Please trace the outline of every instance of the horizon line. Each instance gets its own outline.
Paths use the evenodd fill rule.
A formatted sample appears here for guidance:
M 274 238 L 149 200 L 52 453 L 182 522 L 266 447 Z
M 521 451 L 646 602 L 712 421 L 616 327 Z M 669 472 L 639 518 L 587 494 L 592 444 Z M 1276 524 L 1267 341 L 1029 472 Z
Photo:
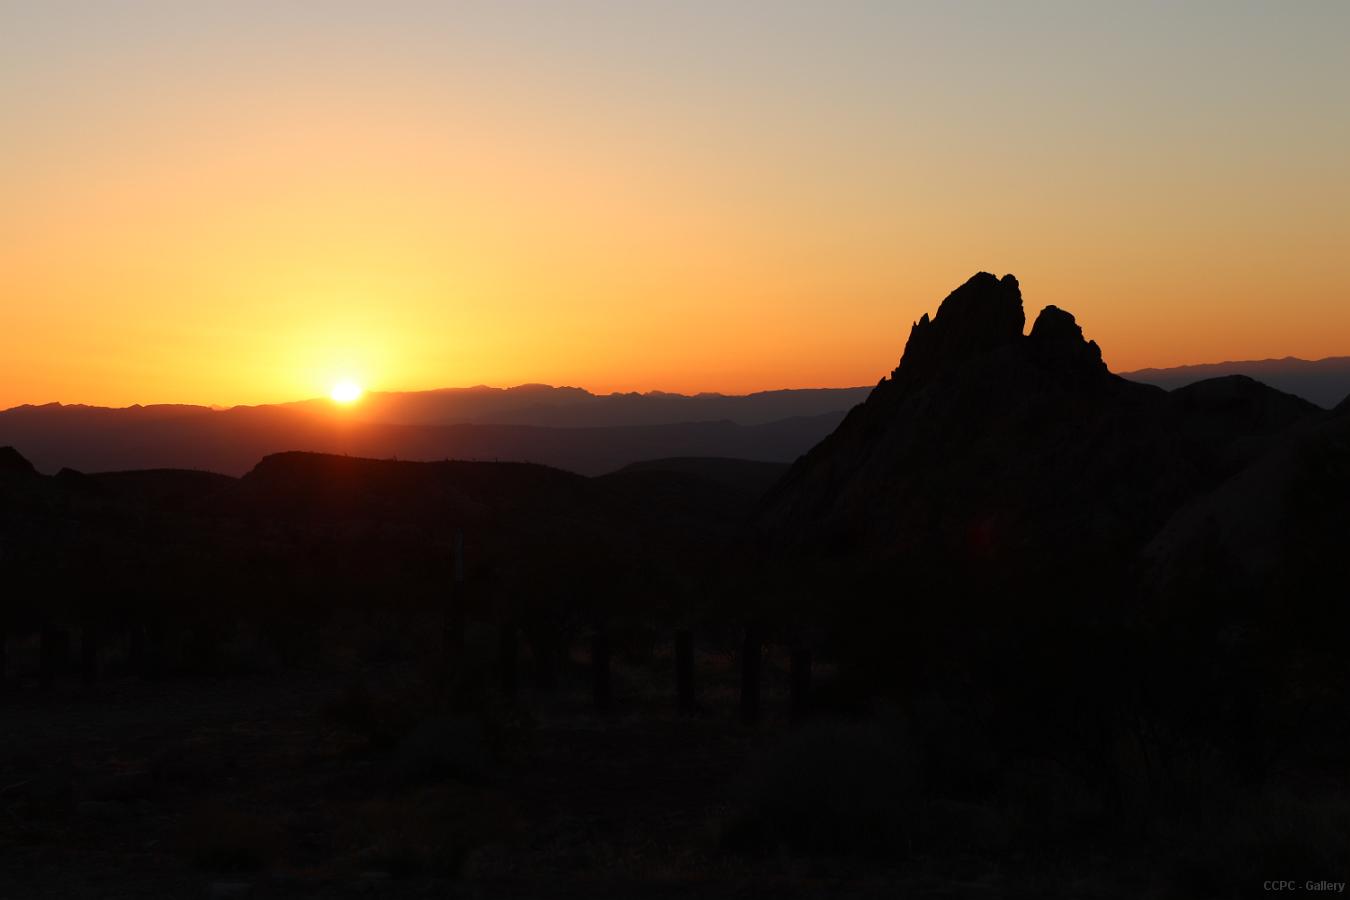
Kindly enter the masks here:
M 581 391 L 597 399 L 630 396 L 650 397 L 663 396 L 690 399 L 718 397 L 732 399 L 750 397 L 763 394 L 799 391 L 849 391 L 874 388 L 877 383 L 849 385 L 815 385 L 767 388 L 739 393 L 728 393 L 720 391 L 701 391 L 689 393 L 654 388 L 646 390 L 615 390 L 599 393 L 578 385 L 529 381 L 503 386 L 480 383 L 474 385 L 382 390 L 366 389 L 365 397 L 476 391 L 498 391 L 503 392 L 528 388 L 541 388 L 558 391 L 567 390 Z M 316 403 L 332 403 L 324 394 L 309 397 L 266 402 L 225 404 L 179 401 L 138 402 L 124 405 L 109 405 L 79 401 L 71 402 L 56 400 L 37 402 L 29 401 L 0 409 L 2 413 L 25 408 L 60 407 L 117 410 L 140 409 L 159 407 L 186 407 L 213 411 L 288 406 Z M 1350 354 L 1311 359 L 1290 355 L 1257 359 L 1234 359 L 1167 366 L 1156 366 L 1112 372 L 1122 377 L 1163 372 L 1173 372 L 1231 365 L 1252 365 L 1289 362 L 1313 364 L 1350 360 Z

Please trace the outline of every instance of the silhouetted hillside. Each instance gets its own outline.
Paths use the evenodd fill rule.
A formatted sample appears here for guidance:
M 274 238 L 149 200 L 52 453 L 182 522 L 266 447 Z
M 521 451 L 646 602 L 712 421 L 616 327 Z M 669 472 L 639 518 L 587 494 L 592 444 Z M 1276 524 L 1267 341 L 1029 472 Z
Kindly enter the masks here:
M 1350 577 L 1350 404 L 1329 412 L 1242 375 L 1228 375 L 1167 391 L 1114 376 L 1069 313 L 1047 306 L 1026 334 L 1017 280 L 981 273 L 914 325 L 900 363 L 828 438 L 795 464 L 758 508 L 736 590 L 761 594 L 755 615 L 790 622 L 795 634 L 816 628 L 866 694 L 887 694 L 903 711 L 923 765 L 923 794 L 997 811 L 1019 789 L 1021 766 L 1063 773 L 1049 779 L 1085 793 L 1100 810 L 1080 820 L 1105 833 L 1182 833 L 1203 844 L 1229 841 L 1227 829 L 1256 828 L 1239 843 L 1276 854 L 1273 820 L 1257 805 L 1297 783 L 1338 784 L 1350 752 L 1350 735 L 1339 712 L 1350 697 L 1350 669 L 1341 645 L 1350 620 L 1343 594 Z M 1190 858 L 1178 871 L 1207 873 L 1179 895 L 1240 895 L 1259 880 L 1253 863 L 1238 878 Z M 1302 819 L 1283 834 L 1311 860 L 1342 839 L 1343 830 Z M 783 841 L 795 833 L 776 824 L 768 803 L 757 826 Z M 1164 853 L 1186 858 L 1169 840 Z M 1221 829 L 1208 817 L 1223 808 Z
M 590 475 L 613 470 L 636 460 L 677 456 L 714 456 L 789 462 L 827 435 L 847 409 L 746 425 L 731 421 L 672 421 L 667 424 L 561 428 L 507 424 L 409 425 L 370 421 L 371 411 L 335 408 L 328 401 L 286 406 L 239 407 L 217 411 L 201 408 L 134 408 L 119 410 L 59 406 L 19 407 L 0 413 L 0 440 L 21 447 L 39 470 L 53 472 L 63 468 L 92 471 L 162 468 L 199 469 L 241 476 L 262 456 L 293 450 L 346 454 L 355 456 L 423 460 L 458 458 L 535 462 Z M 825 405 L 847 401 L 847 392 L 819 392 L 831 398 Z M 682 411 L 678 402 L 670 408 L 672 416 Z
M 1350 556 L 1345 551 L 1350 525 L 1350 405 L 1343 403 L 1330 416 L 1307 420 L 1281 436 L 1268 453 L 1212 491 L 1177 511 L 1145 550 L 1155 588 L 1167 595 L 1193 593 L 1200 582 L 1206 590 L 1235 602 L 1258 597 L 1283 598 L 1280 612 L 1306 622 L 1317 622 L 1315 610 L 1334 610 L 1341 619 L 1347 614 L 1341 599 L 1350 578 Z M 1314 626 L 1322 630 L 1330 623 L 1322 622 Z
M 1069 558 L 1075 565 L 1124 564 L 1181 504 L 1213 487 L 1260 452 L 1265 440 L 1318 411 L 1312 404 L 1240 377 L 1198 384 L 1172 394 L 1112 375 L 1069 313 L 1047 306 L 1027 334 L 1017 280 L 980 274 L 950 294 L 931 321 L 926 315 L 913 327 L 901 363 L 830 436 L 795 465 L 766 502 L 757 523 L 774 542 L 827 556 L 859 551 L 875 558 L 963 561 L 1016 569 L 1062 567 Z
M 663 459 L 646 460 L 629 464 L 613 474 L 617 476 L 627 473 L 651 471 L 683 473 L 707 480 L 757 497 L 761 496 L 781 478 L 789 468 L 788 464 L 750 460 L 709 457 L 683 457 Z
M 23 622 L 38 609 L 99 611 L 99 615 L 124 616 L 127 609 L 173 609 L 186 618 L 243 609 L 250 597 L 284 593 L 298 611 L 387 594 L 426 599 L 446 590 L 449 549 L 455 532 L 465 535 L 474 578 L 485 601 L 503 591 L 527 591 L 546 607 L 562 592 L 585 591 L 588 601 L 572 605 L 577 616 L 624 595 L 643 597 L 644 607 L 683 590 L 742 526 L 756 495 L 686 472 L 654 470 L 591 478 L 536 464 L 458 461 L 411 462 L 292 452 L 265 457 L 241 479 L 197 471 L 153 470 L 86 475 L 71 469 L 41 477 L 12 447 L 0 452 L 0 543 L 13 596 L 24 598 L 7 613 Z M 193 600 L 184 606 L 183 586 L 190 585 Z
M 1286 356 L 1282 359 L 1238 361 L 1193 365 L 1162 369 L 1150 368 L 1121 374 L 1125 378 L 1162 387 L 1170 390 L 1203 380 L 1231 375 L 1247 376 L 1284 392 L 1302 397 L 1324 408 L 1333 407 L 1350 392 L 1350 357 L 1333 357 L 1311 361 Z
M 0 477 L 11 478 L 25 478 L 37 474 L 31 463 L 11 446 L 0 447 Z

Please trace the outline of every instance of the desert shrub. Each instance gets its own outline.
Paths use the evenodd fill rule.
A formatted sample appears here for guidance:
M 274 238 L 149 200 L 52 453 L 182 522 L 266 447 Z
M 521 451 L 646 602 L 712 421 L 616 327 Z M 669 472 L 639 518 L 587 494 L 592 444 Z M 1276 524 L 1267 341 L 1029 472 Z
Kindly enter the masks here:
M 1157 821 L 1211 815 L 1231 805 L 1235 793 L 1244 787 L 1226 753 L 1209 741 L 1194 735 L 1167 729 L 1153 721 L 1142 719 L 1116 729 L 1106 755 L 1105 764 L 1114 802 L 1113 814 L 1124 829 L 1136 832 Z
M 745 785 L 743 802 L 722 827 L 721 842 L 726 849 L 761 853 L 783 849 L 799 853 L 886 856 L 905 851 L 914 837 L 920 808 L 917 755 L 907 732 L 897 717 L 886 716 L 864 721 L 817 721 L 792 735 L 761 759 Z

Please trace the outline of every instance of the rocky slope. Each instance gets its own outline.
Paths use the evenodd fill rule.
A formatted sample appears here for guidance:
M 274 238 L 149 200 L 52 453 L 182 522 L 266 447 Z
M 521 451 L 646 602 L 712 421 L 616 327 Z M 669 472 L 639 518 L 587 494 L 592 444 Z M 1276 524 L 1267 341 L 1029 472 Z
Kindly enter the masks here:
M 1050 305 L 1042 310 L 1027 333 L 1019 282 L 981 272 L 949 295 L 931 319 L 926 315 L 913 326 L 900 363 L 826 440 L 797 462 L 764 503 L 757 518 L 758 533 L 771 545 L 828 556 L 859 555 L 873 559 L 980 562 L 1007 573 L 1130 559 L 1185 503 L 1213 489 L 1261 455 L 1290 427 L 1322 415 L 1314 405 L 1242 377 L 1219 379 L 1171 392 L 1125 380 L 1107 371 L 1095 342 L 1085 339 L 1072 314 Z

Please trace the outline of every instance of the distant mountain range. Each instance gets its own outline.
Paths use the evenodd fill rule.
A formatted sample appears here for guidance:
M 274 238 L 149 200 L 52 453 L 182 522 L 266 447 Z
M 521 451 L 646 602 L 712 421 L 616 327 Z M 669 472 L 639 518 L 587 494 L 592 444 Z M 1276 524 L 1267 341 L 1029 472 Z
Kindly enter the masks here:
M 778 390 L 739 395 L 712 393 L 685 395 L 665 392 L 594 394 L 581 388 L 530 384 L 506 388 L 481 386 L 414 392 L 371 392 L 343 414 L 348 420 L 393 425 L 447 425 L 470 424 L 511 425 L 562 428 L 624 427 L 722 421 L 747 426 L 766 424 L 784 419 L 815 416 L 846 410 L 865 399 L 871 387 Z M 326 413 L 332 410 L 328 399 L 316 399 L 286 405 L 295 408 Z
M 1312 361 L 1291 357 L 1264 360 L 1232 361 L 1167 368 L 1149 368 L 1120 374 L 1130 380 L 1155 385 L 1171 390 L 1203 380 L 1231 375 L 1244 375 L 1281 391 L 1301 397 L 1325 408 L 1333 408 L 1350 394 L 1350 355 Z
M 870 387 L 765 391 L 746 395 L 647 393 L 594 394 L 581 388 L 529 384 L 510 388 L 474 387 L 415 392 L 375 392 L 350 407 L 338 407 L 326 399 L 226 409 L 187 405 L 159 405 L 112 408 L 57 404 L 25 405 L 0 412 L 0 444 L 17 447 L 40 471 L 54 473 L 65 467 L 85 472 L 154 468 L 189 468 L 240 476 L 267 454 L 296 450 L 412 460 L 467 459 L 535 462 L 593 476 L 649 459 L 716 457 L 789 464 L 827 437 L 851 410 L 874 393 Z M 1198 381 L 1240 374 L 1329 409 L 1350 394 L 1350 356 L 1310 362 L 1293 358 L 1139 370 L 1123 378 L 1174 390 Z
M 593 476 L 642 460 L 675 457 L 727 457 L 788 463 L 817 443 L 837 425 L 849 408 L 865 398 L 870 388 L 787 390 L 737 396 L 706 394 L 690 396 L 663 393 L 595 395 L 577 388 L 526 385 L 507 389 L 481 387 L 410 393 L 371 393 L 351 408 L 340 408 L 325 400 L 219 410 L 201 406 L 159 405 L 115 409 L 75 405 L 19 406 L 0 413 L 0 445 L 15 445 L 41 471 L 53 473 L 65 467 L 86 472 L 152 468 L 189 468 L 242 476 L 267 454 L 296 450 L 412 460 L 467 459 L 537 462 Z

